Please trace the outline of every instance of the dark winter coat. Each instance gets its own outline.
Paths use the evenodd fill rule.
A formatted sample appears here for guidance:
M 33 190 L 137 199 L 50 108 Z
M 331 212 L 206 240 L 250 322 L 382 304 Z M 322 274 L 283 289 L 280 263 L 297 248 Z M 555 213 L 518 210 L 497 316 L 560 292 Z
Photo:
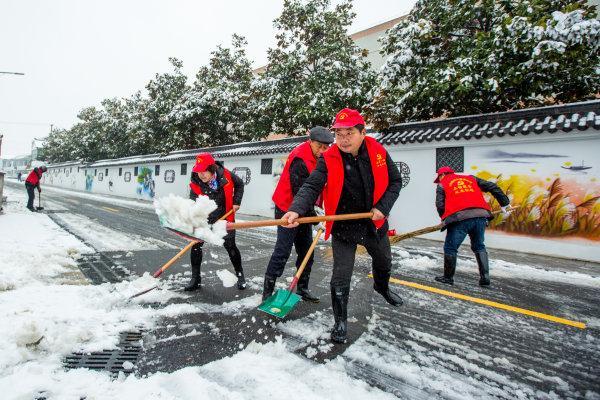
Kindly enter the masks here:
M 444 226 L 446 226 L 456 222 L 472 218 L 484 217 L 489 219 L 493 219 L 492 215 L 488 210 L 480 208 L 471 208 L 469 209 L 461 210 L 447 217 L 443 222 Z M 491 193 L 501 206 L 506 206 L 510 204 L 510 200 L 500 188 L 495 183 L 481 179 L 477 177 L 473 176 L 482 192 L 487 192 Z M 444 214 L 445 208 L 445 193 L 443 188 L 441 185 L 437 185 L 436 192 L 436 205 L 437 211 L 440 217 Z
M 374 180 L 366 144 L 362 143 L 357 158 L 350 153 L 340 152 L 345 171 L 343 187 L 336 214 L 343 214 L 368 212 L 375 207 L 387 217 L 399 195 L 402 184 L 402 179 L 399 171 L 388 153 L 386 158 L 389 180 L 388 187 L 377 204 L 373 205 Z M 290 210 L 302 215 L 308 211 L 314 204 L 327 182 L 327 167 L 324 158 L 320 157 L 314 170 L 294 198 Z M 381 237 L 387 233 L 388 227 L 387 221 L 378 231 L 370 220 L 337 221 L 333 226 L 332 235 L 345 241 L 361 243 L 367 235 L 377 235 Z
M 218 186 L 217 190 L 212 190 L 208 184 L 201 181 L 196 173 L 192 173 L 191 178 L 191 182 L 195 183 L 200 186 L 203 193 L 216 203 L 217 207 L 208 217 L 208 223 L 212 224 L 215 222 L 226 213 L 225 192 L 224 194 L 223 186 L 228 183 L 226 178 L 224 176 L 224 168 L 222 164 L 217 161 L 217 171 L 216 171 Z M 241 178 L 231 172 L 231 176 L 234 186 L 233 201 L 233 205 L 241 205 L 244 191 L 244 183 Z M 195 200 L 199 196 L 190 189 L 189 199 Z

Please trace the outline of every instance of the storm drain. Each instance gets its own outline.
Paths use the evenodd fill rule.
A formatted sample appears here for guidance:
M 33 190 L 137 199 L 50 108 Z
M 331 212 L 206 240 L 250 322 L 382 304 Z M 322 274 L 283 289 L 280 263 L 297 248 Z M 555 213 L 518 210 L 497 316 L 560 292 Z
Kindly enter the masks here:
M 129 362 L 135 365 L 141 351 L 141 346 L 142 332 L 125 332 L 120 334 L 120 340 L 117 348 L 112 350 L 104 350 L 99 352 L 85 353 L 75 353 L 65 358 L 64 363 L 66 369 L 85 368 L 95 370 L 99 370 L 108 371 L 115 374 L 120 372 L 129 373 L 133 372 L 132 368 L 126 369 L 122 364 Z
M 121 266 L 114 263 L 111 258 L 101 253 L 95 253 L 93 254 L 85 254 L 77 261 L 79 268 L 82 272 L 93 284 L 112 283 L 120 282 L 126 279 L 129 275 L 128 271 Z

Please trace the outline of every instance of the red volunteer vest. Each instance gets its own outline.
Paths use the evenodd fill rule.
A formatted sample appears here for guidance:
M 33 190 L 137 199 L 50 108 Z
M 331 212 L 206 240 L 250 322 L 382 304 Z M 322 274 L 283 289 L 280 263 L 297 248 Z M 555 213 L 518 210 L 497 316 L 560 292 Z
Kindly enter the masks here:
M 299 157 L 303 160 L 308 170 L 309 174 L 315 169 L 317 161 L 312 152 L 310 145 L 310 141 L 306 141 L 293 149 L 289 155 L 275 190 L 273 194 L 272 199 L 276 206 L 283 211 L 287 212 L 293 200 L 293 196 L 291 188 L 290 175 L 289 171 L 291 164 L 295 158 Z
M 323 190 L 324 208 L 326 215 L 335 215 L 343 187 L 344 177 L 344 168 L 339 148 L 335 144 L 323 154 L 326 164 L 328 172 L 327 182 Z M 378 202 L 387 189 L 389 181 L 386 159 L 387 155 L 385 148 L 374 139 L 368 136 L 364 138 L 371 164 L 371 167 L 374 180 L 373 206 Z M 333 222 L 326 222 L 325 241 L 329 238 L 333 226 Z M 385 223 L 385 219 L 377 221 L 372 221 L 378 230 Z
M 43 174 L 38 168 L 34 168 L 29 174 L 26 180 L 26 182 L 27 182 L 35 186 L 39 184 L 40 179 Z M 40 175 L 37 174 L 36 171 L 40 171 Z
M 448 174 L 438 183 L 443 187 L 445 194 L 445 210 L 442 216 L 442 220 L 455 213 L 462 210 L 472 208 L 481 208 L 490 211 L 491 209 L 478 185 L 476 179 L 472 176 L 468 175 Z
M 233 202 L 234 186 L 230 171 L 224 168 L 224 173 L 223 175 L 227 182 L 223 187 L 224 192 L 225 196 L 225 204 L 226 212 L 229 212 L 233 207 Z M 199 185 L 191 181 L 189 185 L 193 192 L 199 196 L 204 195 L 203 191 Z M 225 219 L 230 222 L 235 222 L 235 213 L 233 213 Z

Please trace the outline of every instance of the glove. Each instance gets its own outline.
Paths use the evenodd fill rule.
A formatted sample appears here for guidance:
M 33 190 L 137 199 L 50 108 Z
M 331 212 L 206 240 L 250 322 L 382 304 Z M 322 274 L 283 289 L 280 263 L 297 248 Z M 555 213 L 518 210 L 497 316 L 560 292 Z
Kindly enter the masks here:
M 504 217 L 508 217 L 512 212 L 511 206 L 509 205 L 505 206 L 502 206 L 501 209 L 502 213 Z

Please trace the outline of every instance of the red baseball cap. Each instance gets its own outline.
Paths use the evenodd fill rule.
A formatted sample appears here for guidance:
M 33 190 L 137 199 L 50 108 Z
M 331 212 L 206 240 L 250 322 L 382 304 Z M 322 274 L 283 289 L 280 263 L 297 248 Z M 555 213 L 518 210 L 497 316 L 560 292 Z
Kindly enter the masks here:
M 434 179 L 434 183 L 438 183 L 440 179 L 439 175 L 444 174 L 451 173 L 455 173 L 455 172 L 451 167 L 447 166 L 441 166 L 437 171 L 437 176 L 435 180 Z
M 214 159 L 210 153 L 201 153 L 196 156 L 196 163 L 191 171 L 195 173 L 198 172 L 205 172 L 208 167 L 213 164 L 215 164 L 215 160 Z
M 345 108 L 336 114 L 334 125 L 333 124 L 332 129 L 341 128 L 348 128 L 353 127 L 360 124 L 365 125 L 364 119 L 358 111 L 349 108 Z

